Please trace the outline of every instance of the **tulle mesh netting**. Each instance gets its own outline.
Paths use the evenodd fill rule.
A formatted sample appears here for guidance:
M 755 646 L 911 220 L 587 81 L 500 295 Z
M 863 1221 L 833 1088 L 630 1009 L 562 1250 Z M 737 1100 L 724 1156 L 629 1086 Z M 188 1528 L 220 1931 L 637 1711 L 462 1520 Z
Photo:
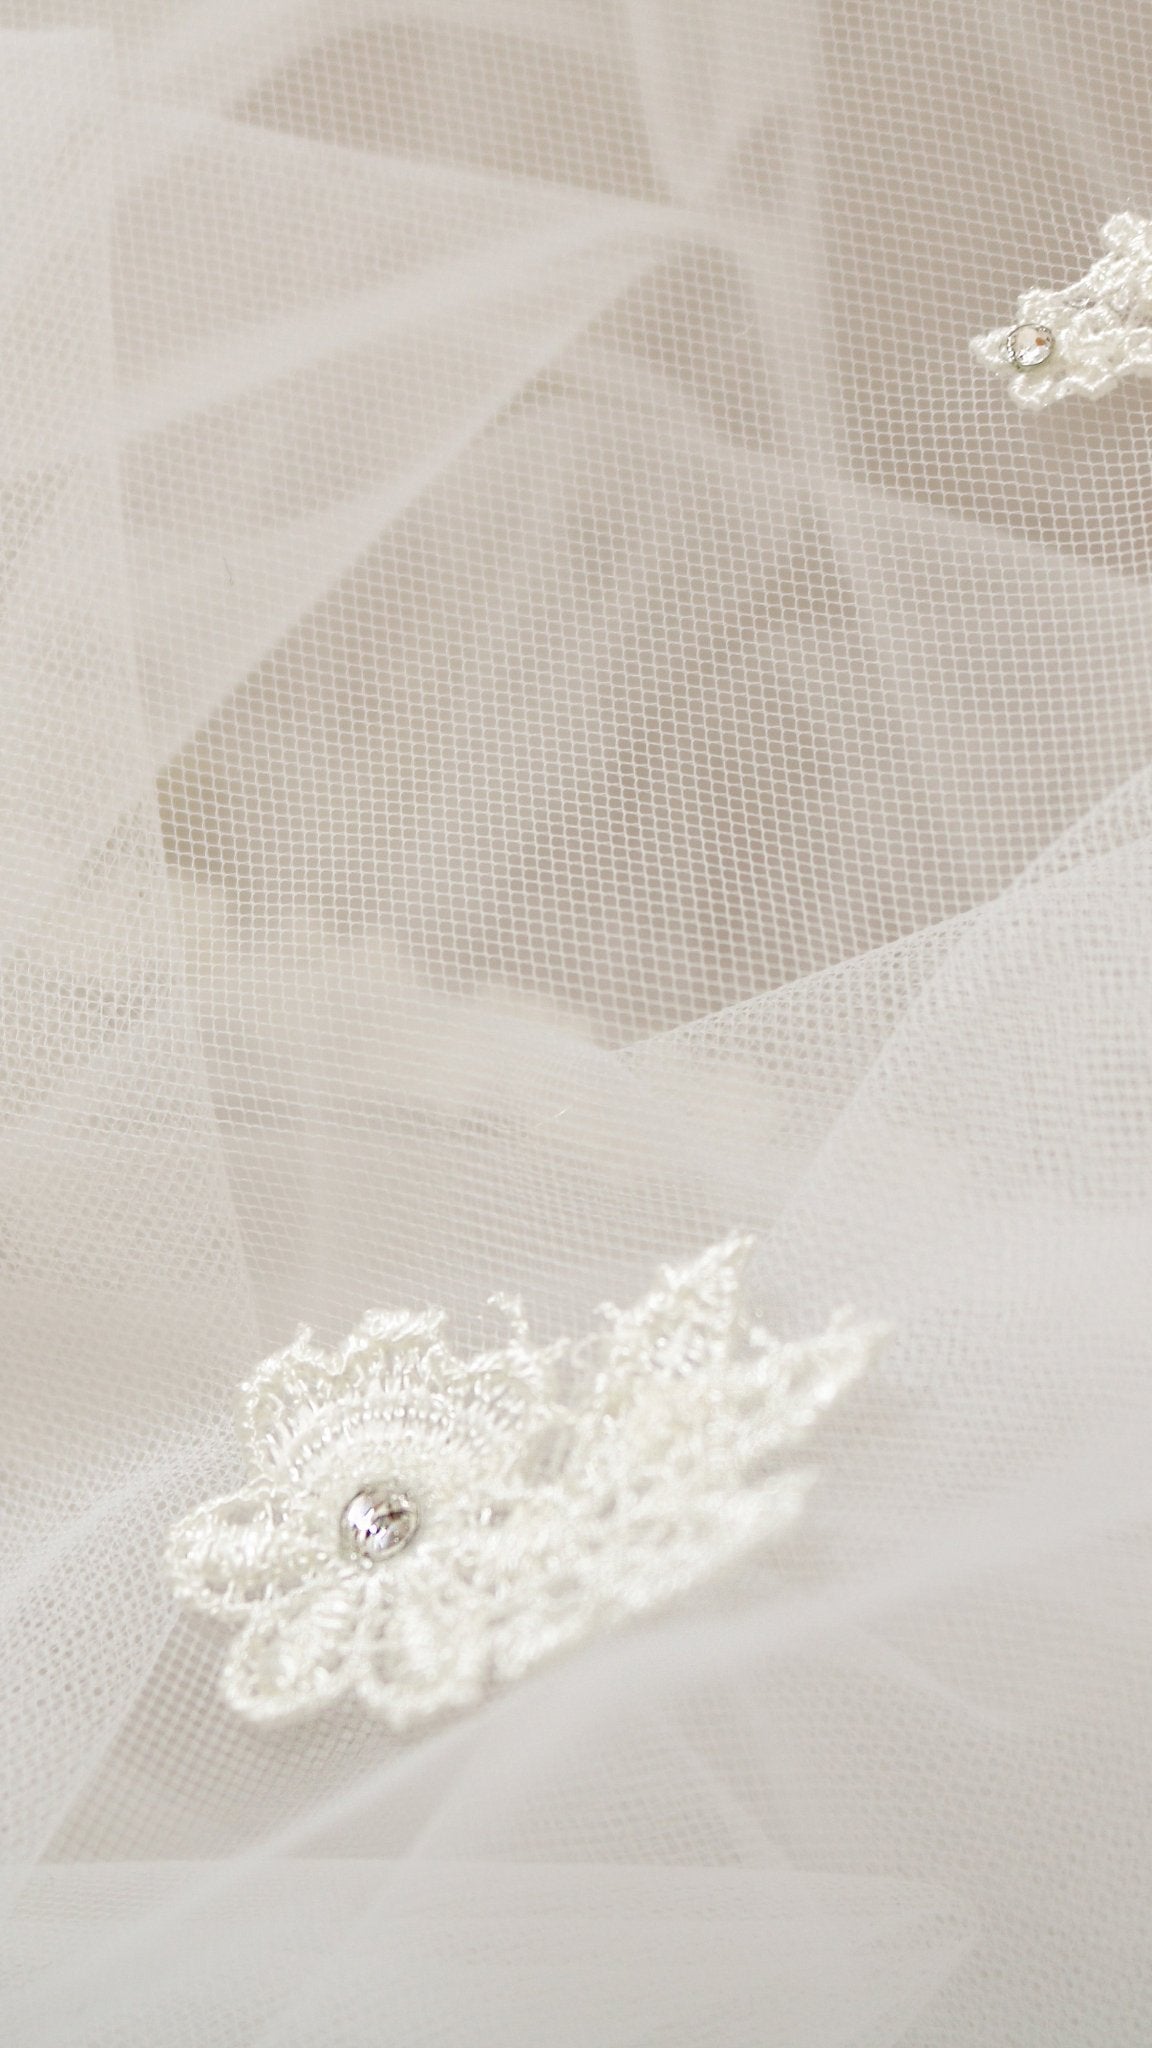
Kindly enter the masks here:
M 1152 2034 L 1149 1280 L 1152 1035 L 1152 431 L 1147 384 L 1022 416 L 967 351 L 1027 287 L 1081 276 L 1113 211 L 1152 212 L 1152 16 L 1123 0 L 5 0 L 0 38 L 3 1002 L 0 1264 L 4 1359 L 3 2038 L 15 2048 L 657 2048 L 1129 2048 Z M 219 1631 L 173 1610 L 160 1561 L 170 1523 L 239 1477 L 230 1401 L 242 1373 L 304 1320 L 335 1339 L 365 1306 L 447 1305 L 461 1342 L 485 1339 L 495 1289 L 518 1291 L 541 1332 L 586 1329 L 594 1307 L 735 1227 L 754 1230 L 757 1308 L 785 1335 L 819 1328 L 841 1303 L 895 1326 L 885 1355 L 821 1440 L 822 1483 L 787 1546 L 668 1617 L 592 1646 L 459 1723 L 403 1744 L 350 1705 L 297 1728 L 250 1729 L 218 1700 Z

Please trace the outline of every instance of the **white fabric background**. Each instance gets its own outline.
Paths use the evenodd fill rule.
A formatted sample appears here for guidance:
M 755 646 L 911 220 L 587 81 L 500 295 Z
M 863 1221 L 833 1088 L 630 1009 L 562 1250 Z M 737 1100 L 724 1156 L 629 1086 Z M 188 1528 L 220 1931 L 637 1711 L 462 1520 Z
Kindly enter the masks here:
M 0 1311 L 4 1336 L 1 2034 L 17 2048 L 539 2048 L 1139 2048 L 1152 2034 L 1149 1225 L 1152 1184 L 1152 395 L 1144 385 L 1023 418 L 966 349 L 1030 285 L 1081 276 L 1110 212 L 1152 210 L 1152 14 L 1130 0 L 6 0 L 0 4 L 0 973 Z M 757 1231 L 757 1306 L 786 1333 L 818 1328 L 841 1302 L 896 1325 L 886 1356 L 825 1435 L 809 1518 L 782 1551 L 668 1619 L 589 1649 L 456 1726 L 403 1746 L 350 1708 L 290 1731 L 230 1722 L 214 1691 L 223 1639 L 172 1608 L 159 1563 L 168 1524 L 240 1474 L 229 1403 L 241 1373 L 305 1319 L 333 1338 L 365 1307 L 444 1302 L 473 1342 L 494 1289 L 521 1291 L 540 1331 L 580 1330 L 596 1305 L 737 1225 Z

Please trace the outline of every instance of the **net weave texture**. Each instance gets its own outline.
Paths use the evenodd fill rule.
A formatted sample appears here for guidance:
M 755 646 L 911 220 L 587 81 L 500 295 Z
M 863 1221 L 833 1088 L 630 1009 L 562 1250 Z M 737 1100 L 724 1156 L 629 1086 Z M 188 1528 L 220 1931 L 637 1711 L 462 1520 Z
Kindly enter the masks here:
M 713 2048 L 1143 2048 L 1152 2035 L 1150 1210 L 1152 1206 L 1152 392 L 1144 381 L 1029 415 L 969 352 L 1027 290 L 1082 277 L 1111 215 L 1152 216 L 1152 13 L 1127 0 L 0 0 L 0 1306 L 3 1359 L 0 2037 L 27 2048 Z M 786 1338 L 822 1328 L 841 1304 L 894 1327 L 887 1349 L 820 1438 L 821 1483 L 786 1543 L 661 1619 L 597 1642 L 458 1722 L 404 1742 L 347 1703 L 298 1728 L 248 1728 L 219 1699 L 219 1634 L 173 1606 L 162 1559 L 170 1525 L 242 1472 L 230 1414 L 236 1384 L 303 1321 L 332 1343 L 367 1309 L 445 1305 L 462 1344 L 493 1341 L 495 1292 L 519 1294 L 543 1336 L 587 1329 L 596 1307 L 736 1229 L 757 1236 L 749 1279 L 758 1314 Z

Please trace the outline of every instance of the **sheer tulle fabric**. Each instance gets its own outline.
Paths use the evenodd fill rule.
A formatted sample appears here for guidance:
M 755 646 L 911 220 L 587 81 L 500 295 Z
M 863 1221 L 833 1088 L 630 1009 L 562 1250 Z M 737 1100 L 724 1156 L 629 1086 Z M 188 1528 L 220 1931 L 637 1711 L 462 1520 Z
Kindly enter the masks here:
M 1081 277 L 1112 214 L 1152 215 L 1152 22 L 1115 0 L 825 0 L 195 0 L 9 0 L 0 30 L 3 1002 L 0 1270 L 5 1362 L 2 2033 L 26 2048 L 349 2048 L 382 2035 L 426 2048 L 776 2048 L 1135 2048 L 1149 2039 L 1150 1406 L 1152 395 L 1141 381 L 1028 416 L 970 355 L 969 337 L 1009 322 L 1020 293 Z M 660 1619 L 588 1647 L 437 1733 L 403 1742 L 344 1703 L 299 1728 L 248 1728 L 220 1702 L 216 1634 L 172 1604 L 162 1562 L 171 1524 L 242 1477 L 230 1423 L 234 1386 L 304 1320 L 331 1342 L 364 1311 L 445 1303 L 464 1342 L 490 1342 L 493 1292 L 523 1295 L 542 1336 L 585 1327 L 596 1305 L 734 1230 L 753 1232 L 756 1312 L 784 1337 L 822 1328 L 841 1302 L 896 1334 L 820 1440 L 821 1484 L 787 1543 Z

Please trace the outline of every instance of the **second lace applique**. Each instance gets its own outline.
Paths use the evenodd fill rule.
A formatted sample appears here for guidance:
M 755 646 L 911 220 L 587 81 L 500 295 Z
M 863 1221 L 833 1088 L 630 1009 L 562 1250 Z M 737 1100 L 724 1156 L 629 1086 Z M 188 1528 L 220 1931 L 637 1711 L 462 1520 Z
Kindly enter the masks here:
M 603 1328 L 578 1344 L 533 1345 L 518 1302 L 498 1297 L 510 1334 L 497 1350 L 462 1360 L 443 1341 L 444 1314 L 369 1314 L 331 1355 L 306 1332 L 261 1367 L 241 1391 L 240 1422 L 250 1475 L 240 1492 L 197 1509 L 172 1531 L 168 1560 L 177 1596 L 240 1629 L 222 1672 L 223 1697 L 251 1721 L 285 1720 L 352 1693 L 399 1731 L 468 1704 L 598 1630 L 662 1605 L 784 1527 L 800 1510 L 812 1473 L 773 1465 L 864 1368 L 881 1332 L 840 1317 L 815 1339 L 783 1344 L 744 1317 L 740 1277 L 752 1240 L 733 1236 L 682 1267 L 664 1269 L 659 1284 L 631 1309 L 603 1308 Z
M 1018 298 L 1015 324 L 975 337 L 970 346 L 983 365 L 1008 383 L 1010 396 L 1024 409 L 1041 409 L 1071 395 L 1099 398 L 1125 377 L 1152 374 L 1152 223 L 1125 212 L 1108 219 L 1101 232 L 1106 252 L 1078 282 L 1059 290 L 1036 287 Z

